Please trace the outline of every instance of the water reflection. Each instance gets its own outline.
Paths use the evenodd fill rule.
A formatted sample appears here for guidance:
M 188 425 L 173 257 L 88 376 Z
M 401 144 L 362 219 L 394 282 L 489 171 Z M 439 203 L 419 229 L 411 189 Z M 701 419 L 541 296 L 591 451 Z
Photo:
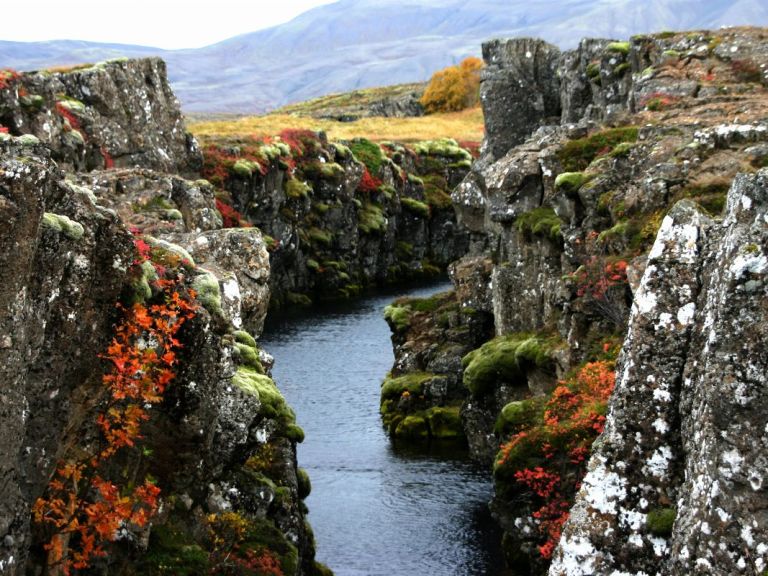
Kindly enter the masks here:
M 492 491 L 488 472 L 474 465 L 461 447 L 412 447 L 391 444 L 382 429 L 378 412 L 379 384 L 393 362 L 389 330 L 382 318 L 382 308 L 398 295 L 394 294 L 312 312 L 300 318 L 286 318 L 271 322 L 260 342 L 276 359 L 274 375 L 308 437 L 299 449 L 299 464 L 309 471 L 314 489 L 307 502 L 318 545 L 318 559 L 331 567 L 338 576 L 391 576 L 396 575 L 449 576 L 493 576 L 501 573 L 498 546 L 500 537 L 486 509 Z M 448 284 L 408 291 L 412 295 L 425 295 L 450 288 Z

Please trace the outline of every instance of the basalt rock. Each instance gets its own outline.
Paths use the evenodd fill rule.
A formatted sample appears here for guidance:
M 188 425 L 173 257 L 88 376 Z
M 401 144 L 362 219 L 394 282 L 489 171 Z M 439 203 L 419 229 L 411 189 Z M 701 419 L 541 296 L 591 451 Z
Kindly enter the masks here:
M 520 143 L 548 118 L 560 115 L 559 85 L 555 71 L 560 52 L 558 48 L 541 40 L 524 38 L 509 40 L 494 40 L 483 44 L 483 58 L 486 64 L 481 77 L 481 101 L 485 118 L 487 150 L 493 158 L 500 158 L 513 146 Z
M 616 572 L 675 574 L 761 574 L 766 568 L 766 525 L 761 512 L 763 505 L 765 422 L 768 409 L 760 392 L 766 368 L 765 355 L 768 230 L 768 173 L 764 170 L 755 175 L 738 177 L 730 190 L 724 220 L 715 224 L 690 204 L 680 204 L 666 217 L 652 250 L 633 307 L 630 325 L 617 372 L 620 376 L 612 401 L 608 426 L 596 449 L 549 574 L 607 574 Z M 662 510 L 669 517 L 662 522 Z
M 85 171 L 107 167 L 140 167 L 175 173 L 188 174 L 200 171 L 202 158 L 197 143 L 185 128 L 179 104 L 168 83 L 165 64 L 159 57 L 137 60 L 116 60 L 65 71 L 44 71 L 23 74 L 0 90 L 0 123 L 16 135 L 33 134 L 49 147 L 55 160 L 76 170 Z

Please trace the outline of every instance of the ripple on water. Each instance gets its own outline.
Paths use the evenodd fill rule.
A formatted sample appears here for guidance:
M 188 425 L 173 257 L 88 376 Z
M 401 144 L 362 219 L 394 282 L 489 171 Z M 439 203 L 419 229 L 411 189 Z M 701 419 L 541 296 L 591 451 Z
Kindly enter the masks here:
M 382 430 L 378 411 L 380 383 L 393 361 L 389 331 L 381 312 L 397 295 L 368 299 L 340 308 L 310 313 L 305 317 L 274 322 L 260 341 L 275 358 L 274 376 L 306 432 L 306 440 L 299 448 L 299 464 L 310 472 L 313 490 L 307 502 L 318 546 L 318 559 L 331 567 L 338 576 L 395 576 L 399 575 L 442 576 L 493 576 L 500 573 L 500 559 L 497 545 L 500 535 L 490 519 L 486 505 L 492 494 L 489 472 L 475 467 L 463 453 L 454 451 L 416 450 L 392 445 Z M 426 290 L 412 291 L 412 295 L 425 295 L 450 288 L 446 284 Z

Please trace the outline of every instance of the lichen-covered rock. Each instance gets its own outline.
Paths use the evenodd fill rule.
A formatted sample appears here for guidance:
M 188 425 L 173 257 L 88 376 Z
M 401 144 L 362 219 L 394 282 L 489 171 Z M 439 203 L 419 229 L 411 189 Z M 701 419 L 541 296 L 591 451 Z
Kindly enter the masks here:
M 131 527 L 118 541 L 105 543 L 107 557 L 96 561 L 97 570 L 117 574 L 156 573 L 169 567 L 206 573 L 223 562 L 213 532 L 235 528 L 243 533 L 240 549 L 271 553 L 285 575 L 315 574 L 313 540 L 299 492 L 295 446 L 304 436 L 268 371 L 271 362 L 248 333 L 240 331 L 238 319 L 248 313 L 256 328 L 262 323 L 268 299 L 268 258 L 258 230 L 225 230 L 186 234 L 199 249 L 196 256 L 216 273 L 199 266 L 185 249 L 164 239 L 144 235 L 139 241 L 128 231 L 115 210 L 98 205 L 101 199 L 90 190 L 66 180 L 41 144 L 25 144 L 25 138 L 4 138 L 0 145 L 0 217 L 5 224 L 0 233 L 0 260 L 9 277 L 0 289 L 0 414 L 4 423 L 0 436 L 0 473 L 5 480 L 0 495 L 0 572 L 14 576 L 42 570 L 46 559 L 42 549 L 50 534 L 31 526 L 33 503 L 44 494 L 59 460 L 87 454 L 100 437 L 96 416 L 106 401 L 102 378 L 107 367 L 100 357 L 110 344 L 122 305 L 155 298 L 161 288 L 154 281 L 172 269 L 175 277 L 197 289 L 197 310 L 178 336 L 181 351 L 174 361 L 175 377 L 141 429 L 141 448 L 121 451 L 104 474 L 122 470 L 151 475 L 162 496 L 161 511 L 147 528 L 138 532 Z M 165 186 L 173 179 L 158 178 Z
M 193 137 L 186 132 L 179 104 L 168 83 L 165 63 L 158 57 L 136 60 L 116 60 L 85 67 L 75 67 L 71 71 L 24 73 L 0 90 L 0 123 L 16 135 L 29 134 L 36 136 L 51 149 L 53 158 L 65 165 L 80 170 L 136 166 L 169 172 L 185 174 L 197 172 L 201 166 L 201 154 Z
M 256 228 L 244 228 L 242 229 L 225 229 L 193 234 L 178 235 L 170 237 L 189 251 L 196 263 L 214 274 L 220 284 L 221 296 L 226 318 L 236 329 L 244 328 L 256 336 L 260 335 L 263 327 L 270 301 L 270 290 L 269 286 L 270 270 L 269 254 L 261 232 Z
M 730 191 L 723 223 L 714 223 L 689 203 L 679 203 L 663 222 L 634 301 L 630 325 L 617 370 L 617 381 L 604 435 L 600 438 L 550 570 L 551 575 L 613 574 L 617 572 L 639 574 L 762 574 L 768 560 L 764 542 L 766 527 L 758 511 L 764 506 L 762 454 L 766 409 L 758 391 L 765 373 L 765 309 L 768 239 L 768 172 L 762 171 L 753 176 L 739 175 Z
M 49 152 L 41 145 L 25 146 L 19 138 L 0 142 L 0 262 L 4 278 L 0 290 L 0 417 L 3 423 L 0 433 L 0 476 L 4 478 L 0 492 L 0 571 L 5 574 L 23 574 L 32 540 L 30 531 L 31 505 L 43 491 L 58 457 L 68 443 L 74 441 L 72 426 L 79 424 L 81 403 L 100 382 L 101 363 L 97 354 L 108 346 L 115 309 L 134 252 L 130 234 L 117 223 L 116 215 L 96 205 L 88 194 L 70 190 L 58 169 L 48 160 Z M 75 235 L 59 224 L 64 218 L 80 227 Z
M 482 73 L 480 91 L 486 129 L 486 147 L 492 158 L 500 158 L 513 146 L 521 143 L 548 118 L 560 116 L 559 86 L 556 68 L 560 52 L 558 48 L 541 40 L 526 38 L 507 40 L 493 40 L 483 44 L 482 52 L 486 67 Z

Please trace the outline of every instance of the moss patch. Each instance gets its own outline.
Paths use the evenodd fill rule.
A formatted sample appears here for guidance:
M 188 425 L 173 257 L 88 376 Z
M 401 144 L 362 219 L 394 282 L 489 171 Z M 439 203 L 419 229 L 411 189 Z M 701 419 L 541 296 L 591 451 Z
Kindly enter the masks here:
M 570 194 L 577 192 L 583 185 L 591 179 L 591 177 L 583 172 L 565 172 L 557 175 L 555 182 L 555 189 Z
M 543 422 L 543 415 L 544 409 L 547 399 L 544 397 L 535 397 L 524 400 L 511 402 L 504 406 L 496 421 L 494 431 L 500 437 L 511 435 Z
M 68 238 L 74 240 L 80 240 L 84 234 L 84 229 L 81 224 L 63 215 L 46 212 L 43 215 L 41 223 L 43 227 L 55 231 L 64 235 Z
M 364 138 L 356 138 L 349 144 L 349 148 L 356 159 L 364 164 L 372 176 L 378 176 L 382 165 L 386 157 L 380 146 L 373 142 Z
M 646 525 L 650 533 L 656 536 L 663 537 L 667 537 L 671 536 L 674 522 L 676 518 L 676 508 L 659 508 L 650 511 L 646 518 Z
M 286 181 L 285 186 L 285 192 L 288 197 L 296 199 L 299 198 L 306 198 L 312 190 L 312 187 L 308 184 L 296 178 L 291 178 Z
M 430 214 L 430 209 L 428 205 L 415 199 L 407 197 L 401 198 L 401 202 L 404 208 L 408 211 L 420 217 L 424 218 L 428 218 Z
M 551 207 L 540 207 L 519 216 L 515 223 L 517 230 L 523 233 L 543 236 L 555 240 L 561 238 L 561 232 L 562 222 Z
M 387 220 L 381 207 L 373 203 L 365 202 L 358 212 L 359 221 L 358 226 L 360 231 L 365 234 L 370 234 L 383 232 L 386 228 L 387 224 Z
M 206 272 L 194 278 L 192 283 L 192 287 L 196 292 L 196 298 L 211 314 L 220 316 L 223 314 L 222 307 L 221 293 L 218 279 L 210 272 Z
M 434 374 L 417 372 L 418 373 L 410 373 L 397 377 L 387 377 L 382 384 L 381 393 L 382 399 L 399 399 L 405 391 L 411 395 L 419 396 L 423 394 L 424 384 L 436 376 Z
M 429 432 L 431 437 L 437 439 L 456 439 L 464 437 L 463 429 L 460 416 L 460 406 L 450 406 L 448 407 L 435 407 L 429 408 L 426 412 L 426 416 L 429 427 Z
M 560 342 L 557 338 L 525 333 L 497 337 L 465 356 L 461 361 L 464 368 L 463 383 L 474 396 L 481 396 L 492 391 L 499 382 L 515 383 L 525 378 L 525 370 L 530 367 L 549 368 L 552 364 L 551 354 Z
M 569 141 L 558 151 L 557 155 L 562 164 L 563 168 L 566 172 L 577 172 L 583 170 L 601 153 L 608 152 L 620 143 L 627 142 L 637 142 L 638 128 L 634 126 L 628 126 L 601 131 L 584 138 Z
M 412 311 L 409 307 L 393 305 L 389 305 L 384 308 L 384 317 L 395 332 L 402 332 L 410 326 L 410 319 Z

